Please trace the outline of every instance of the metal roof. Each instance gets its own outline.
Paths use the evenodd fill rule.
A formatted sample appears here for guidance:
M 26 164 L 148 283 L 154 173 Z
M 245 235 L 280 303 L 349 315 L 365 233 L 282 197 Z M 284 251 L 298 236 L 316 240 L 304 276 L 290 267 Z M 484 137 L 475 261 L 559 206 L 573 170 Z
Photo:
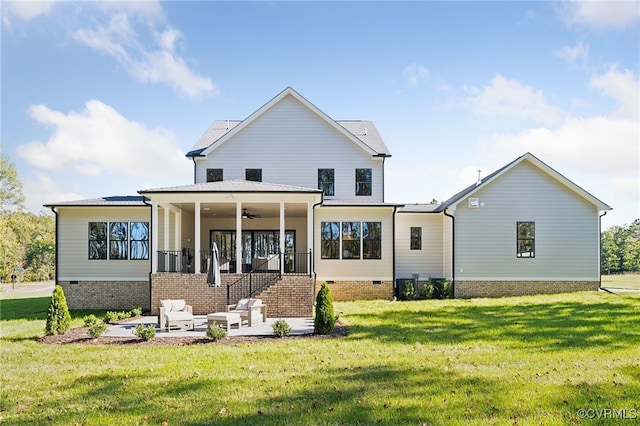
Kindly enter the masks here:
M 143 196 L 109 196 L 107 197 L 70 201 L 53 203 L 43 205 L 46 207 L 75 206 L 79 207 L 86 206 L 98 206 L 102 207 L 113 206 L 134 206 L 138 207 L 149 206 L 143 202 Z
M 191 192 L 191 193 L 200 192 L 259 192 L 263 193 L 267 192 L 282 193 L 323 193 L 320 189 L 295 186 L 240 180 L 229 180 L 227 181 L 211 182 L 188 185 L 150 189 L 138 191 L 141 194 Z

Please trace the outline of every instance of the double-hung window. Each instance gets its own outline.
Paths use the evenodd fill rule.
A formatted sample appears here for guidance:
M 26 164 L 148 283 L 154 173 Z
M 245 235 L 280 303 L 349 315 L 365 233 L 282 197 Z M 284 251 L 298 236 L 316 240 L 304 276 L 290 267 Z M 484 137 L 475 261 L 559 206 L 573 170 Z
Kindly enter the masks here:
M 246 169 L 245 172 L 245 180 L 249 181 L 262 182 L 262 169 Z
M 372 195 L 372 168 L 357 168 L 355 171 L 355 192 L 356 196 L 368 196 Z
M 342 259 L 360 259 L 360 253 L 361 233 L 360 222 L 342 222 Z
M 517 222 L 517 248 L 516 253 L 518 258 L 535 258 L 535 222 Z
M 323 190 L 325 196 L 334 196 L 335 178 L 335 174 L 334 169 L 318 169 L 318 189 Z
M 362 233 L 363 237 L 363 259 L 381 259 L 381 222 L 362 222 L 363 231 Z
M 340 222 L 321 222 L 321 259 L 339 259 L 340 249 Z
M 410 230 L 410 249 L 413 250 L 421 250 L 422 248 L 422 227 L 411 227 Z
M 208 168 L 206 172 L 206 176 L 207 182 L 216 182 L 223 181 L 223 169 L 219 168 Z

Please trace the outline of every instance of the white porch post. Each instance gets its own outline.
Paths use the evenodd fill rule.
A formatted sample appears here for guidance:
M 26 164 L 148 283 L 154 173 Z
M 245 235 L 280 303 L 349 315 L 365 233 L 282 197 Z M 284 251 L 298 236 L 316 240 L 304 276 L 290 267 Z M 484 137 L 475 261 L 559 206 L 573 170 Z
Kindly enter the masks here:
M 279 248 L 281 255 L 280 270 L 281 274 L 284 274 L 284 267 L 285 261 L 284 263 L 285 247 L 285 206 L 284 202 L 280 202 L 279 223 Z
M 313 250 L 314 232 L 314 219 L 313 202 L 309 202 L 307 209 L 307 253 L 311 252 L 313 257 L 316 256 Z M 313 259 L 309 259 L 311 264 L 308 266 L 309 270 L 310 275 L 312 272 L 311 268 L 313 264 Z
M 151 273 L 157 273 L 158 261 L 158 204 L 155 202 L 152 203 L 151 212 L 152 233 L 151 238 L 152 242 L 151 253 Z
M 201 273 L 201 254 L 200 256 L 201 248 L 201 218 L 200 211 L 201 203 L 198 201 L 196 201 L 194 214 L 195 218 L 195 236 L 194 241 L 195 271 L 196 275 Z
M 180 250 L 181 246 L 181 221 L 182 217 L 181 215 L 181 211 L 178 211 L 174 213 L 175 218 L 174 223 L 174 244 L 175 250 Z
M 164 206 L 164 222 L 163 227 L 164 229 L 163 248 L 164 251 L 170 250 L 170 244 L 169 246 L 170 238 L 169 228 L 170 226 L 170 209 L 166 206 Z
M 242 205 L 239 201 L 236 204 L 236 273 L 242 273 L 243 258 L 242 257 Z

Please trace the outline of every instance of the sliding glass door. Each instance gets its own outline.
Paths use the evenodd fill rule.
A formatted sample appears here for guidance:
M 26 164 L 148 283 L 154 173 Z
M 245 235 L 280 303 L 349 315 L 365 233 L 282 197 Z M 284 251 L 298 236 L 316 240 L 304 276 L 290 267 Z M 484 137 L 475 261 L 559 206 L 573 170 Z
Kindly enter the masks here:
M 241 271 L 236 271 L 236 255 L 235 251 L 236 237 L 236 232 L 232 230 L 216 231 L 218 230 L 210 230 L 210 237 L 211 242 L 215 241 L 220 252 L 220 256 L 221 270 L 228 270 L 230 272 L 249 272 L 255 268 L 256 264 L 261 263 L 279 252 L 279 238 L 280 234 L 278 230 L 247 230 L 242 232 L 242 259 L 241 263 L 242 267 Z M 295 252 L 295 230 L 289 230 L 285 232 L 285 251 L 284 255 L 285 265 L 285 272 L 293 272 L 294 268 L 293 255 Z M 228 266 L 224 269 L 223 261 L 228 262 Z

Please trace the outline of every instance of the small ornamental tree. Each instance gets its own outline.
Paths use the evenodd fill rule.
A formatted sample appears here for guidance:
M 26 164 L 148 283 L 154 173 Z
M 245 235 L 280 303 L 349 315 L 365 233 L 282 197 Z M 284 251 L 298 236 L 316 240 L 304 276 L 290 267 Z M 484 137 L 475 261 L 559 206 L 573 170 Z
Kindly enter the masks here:
M 323 282 L 320 290 L 317 295 L 316 300 L 314 327 L 315 333 L 320 334 L 332 334 L 337 318 L 334 314 L 333 306 L 333 302 L 329 287 L 327 283 Z
M 45 331 L 47 335 L 60 334 L 64 334 L 70 327 L 71 323 L 71 319 L 63 289 L 60 285 L 56 285 L 52 295 L 51 301 L 47 313 L 47 317 Z

